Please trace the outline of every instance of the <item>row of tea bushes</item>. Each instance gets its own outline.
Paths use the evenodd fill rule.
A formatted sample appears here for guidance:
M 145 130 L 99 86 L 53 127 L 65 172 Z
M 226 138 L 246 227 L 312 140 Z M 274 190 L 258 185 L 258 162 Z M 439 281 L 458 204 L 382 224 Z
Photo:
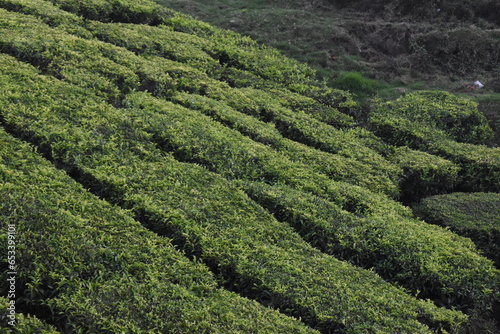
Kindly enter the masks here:
M 9 38 L 5 39 L 2 49 L 22 59 L 28 58 L 35 65 L 44 67 L 47 72 L 84 87 L 90 87 L 104 93 L 111 102 L 121 104 L 122 95 L 132 90 L 145 89 L 157 95 L 173 94 L 177 90 L 185 90 L 199 92 L 206 90 L 210 92 L 216 88 L 232 101 L 239 96 L 233 90 L 197 71 L 176 62 L 155 56 L 151 56 L 147 59 L 135 55 L 127 50 L 100 42 L 87 40 L 68 35 L 63 32 L 49 27 L 29 17 L 15 13 L 5 12 L 3 19 L 8 22 Z M 319 129 L 330 135 L 322 143 L 327 143 L 331 151 L 347 158 L 365 169 L 352 173 L 354 165 L 349 168 L 339 166 L 337 169 L 348 169 L 348 173 L 354 174 L 355 181 L 365 185 L 369 185 L 370 189 L 396 197 L 398 193 L 396 181 L 400 169 L 388 162 L 372 149 L 364 146 L 364 144 L 374 146 L 376 141 L 368 132 L 361 130 L 338 130 L 329 125 L 318 121 L 304 114 L 296 113 L 284 108 L 272 108 L 298 121 L 297 127 L 307 128 L 318 143 L 322 138 Z M 242 94 L 243 100 L 238 100 L 237 104 L 251 99 Z M 252 103 L 246 107 L 254 105 L 258 109 L 260 104 Z M 272 101 L 274 97 L 269 95 L 267 101 Z M 66 45 L 68 49 L 61 49 L 61 45 Z M 35 29 L 38 33 L 29 33 Z M 318 154 L 314 159 L 320 158 Z M 252 95 L 257 94 L 252 90 Z M 261 99 L 260 103 L 266 103 Z
M 498 298 L 500 278 L 500 272 L 492 269 L 491 262 L 478 254 L 474 244 L 468 239 L 462 238 L 447 230 L 418 220 L 382 214 L 361 217 L 343 210 L 340 206 L 325 199 L 281 185 L 273 186 L 257 182 L 240 182 L 239 183 L 250 197 L 273 213 L 278 220 L 289 223 L 310 243 L 323 251 L 363 267 L 373 269 L 387 280 L 397 282 L 424 298 L 432 298 L 438 303 L 470 311 L 476 308 L 487 310 L 493 306 L 495 296 L 483 292 L 495 290 Z M 471 281 L 475 283 L 474 289 L 470 285 Z M 481 267 L 481 273 L 475 271 Z
M 478 111 L 476 103 L 469 99 L 456 96 L 450 93 L 442 91 L 421 91 L 409 94 L 393 101 L 379 102 L 371 116 L 371 123 L 382 126 L 386 125 L 384 121 L 388 122 L 387 126 L 394 124 L 415 132 L 417 127 L 421 127 L 420 131 L 415 133 L 415 144 L 419 144 L 417 136 L 428 132 L 428 139 L 448 138 L 459 142 L 477 144 L 482 144 L 492 137 L 493 131 L 488 125 L 487 119 Z M 408 139 L 413 145 L 410 131 Z M 405 138 L 394 137 L 403 141 Z
M 441 156 L 458 164 L 461 168 L 459 175 L 463 179 L 460 186 L 466 191 L 489 191 L 500 192 L 500 148 L 490 148 L 477 144 L 485 141 L 493 134 L 485 118 L 477 109 L 477 105 L 467 99 L 457 97 L 445 92 L 419 92 L 410 94 L 393 101 L 378 103 L 371 115 L 370 122 L 377 134 L 392 144 L 399 146 L 406 146 L 433 154 Z
M 176 157 L 186 161 L 195 161 L 206 166 L 229 179 L 238 178 L 257 180 L 265 179 L 269 182 L 284 182 L 303 189 L 318 192 L 340 202 L 347 208 L 354 212 L 371 212 L 379 214 L 388 214 L 386 208 L 391 207 L 391 203 L 380 203 L 383 199 L 367 192 L 355 193 L 359 189 L 340 184 L 330 182 L 326 177 L 313 173 L 308 169 L 268 150 L 266 146 L 258 145 L 247 138 L 212 121 L 207 117 L 190 110 L 182 110 L 177 106 L 152 97 L 145 93 L 135 93 L 128 96 L 126 105 L 130 108 L 121 109 L 122 115 L 127 116 L 138 128 L 151 133 L 152 139 L 165 149 L 175 152 Z M 443 275 L 434 284 L 438 283 L 455 289 L 460 283 L 450 283 L 457 277 L 449 278 L 449 270 L 443 270 Z M 404 219 L 404 210 L 393 203 L 392 208 L 397 219 Z M 421 274 L 427 277 L 435 277 L 435 272 Z M 408 283 L 415 290 L 419 289 L 412 284 Z M 326 190 L 321 188 L 330 185 Z M 320 179 L 322 187 L 317 183 Z M 402 245 L 399 249 L 406 249 Z M 420 285 L 423 280 L 419 278 Z M 398 274 L 404 276 L 403 272 Z M 463 279 L 463 275 L 458 276 Z
M 177 31 L 199 36 L 210 41 L 210 48 L 206 50 L 212 57 L 224 65 L 250 71 L 263 78 L 288 85 L 300 82 L 305 83 L 311 81 L 314 74 L 308 66 L 291 59 L 287 59 L 275 49 L 260 45 L 249 38 L 237 34 L 233 32 L 215 28 L 209 25 L 177 12 L 168 9 L 148 0 L 135 1 L 129 0 L 112 0 L 108 1 L 90 0 L 83 3 L 77 0 L 54 0 L 53 2 L 65 10 L 82 16 L 90 20 L 105 22 L 115 22 L 132 23 L 156 26 L 163 25 L 171 27 Z
M 469 192 L 500 192 L 500 147 L 492 148 L 482 145 L 477 145 L 466 143 L 461 143 L 451 140 L 442 140 L 429 145 L 428 151 L 432 153 L 443 157 L 458 164 L 461 168 L 459 175 L 461 179 L 459 186 L 461 190 Z
M 494 193 L 453 193 L 451 194 L 434 196 L 426 198 L 414 208 L 414 212 L 423 219 L 430 223 L 437 224 L 449 228 L 459 234 L 471 238 L 484 253 L 485 255 L 494 260 L 497 267 L 500 267 L 500 194 Z
M 359 127 L 339 129 L 329 124 L 320 121 L 314 117 L 299 110 L 293 111 L 283 106 L 285 102 L 268 92 L 251 88 L 235 89 L 230 90 L 212 86 L 207 89 L 206 95 L 211 98 L 224 103 L 238 111 L 267 122 L 273 123 L 282 136 L 291 140 L 313 147 L 322 151 L 358 160 L 376 170 L 378 175 L 382 174 L 392 180 L 392 190 L 390 184 L 380 188 L 378 192 L 384 192 L 393 196 L 397 196 L 397 191 L 394 187 L 400 171 L 399 167 L 387 161 L 381 154 L 385 147 L 382 141 L 371 133 Z
M 303 321 L 322 331 L 342 330 L 348 333 L 357 333 L 369 330 L 384 333 L 426 333 L 439 328 L 451 329 L 466 319 L 462 313 L 437 307 L 431 303 L 413 298 L 400 289 L 389 284 L 372 272 L 358 268 L 324 254 L 313 248 L 289 227 L 277 221 L 262 208 L 222 177 L 194 164 L 179 163 L 170 155 L 161 152 L 150 142 L 151 136 L 141 131 L 146 118 L 126 116 L 122 111 L 103 103 L 91 92 L 37 73 L 35 69 L 6 56 L 1 56 L 0 102 L 4 127 L 35 144 L 39 149 L 97 194 L 132 211 L 145 225 L 160 234 L 165 234 L 192 256 L 200 258 L 225 280 L 225 286 L 293 315 L 301 317 Z M 87 293 L 105 302 L 115 291 L 121 296 L 132 288 L 123 287 L 123 281 L 131 281 L 121 277 L 112 276 L 116 283 L 108 289 L 99 289 L 99 284 L 107 285 L 99 280 L 80 286 L 74 294 L 57 300 L 66 306 L 74 305 L 73 300 Z M 104 260 L 117 256 L 104 249 Z M 137 280 L 132 280 L 131 285 L 138 284 Z M 156 272 L 152 266 L 150 276 Z M 69 235 L 78 237 L 78 232 Z M 145 317 L 149 324 L 152 318 Z M 151 260 L 157 256 L 146 257 Z
M 158 95 L 167 96 L 178 90 L 201 93 L 209 86 L 214 87 L 229 88 L 226 84 L 210 78 L 203 72 L 182 63 L 157 56 L 151 55 L 140 57 L 127 49 L 93 39 L 88 39 L 68 34 L 64 29 L 51 27 L 35 17 L 0 9 L 2 26 L 0 32 L 5 35 L 0 44 L 0 50 L 32 64 L 46 73 L 74 84 L 93 89 L 116 105 L 120 104 L 124 94 L 138 90 L 146 90 Z
M 21 60 L 26 61 L 50 74 L 59 78 L 63 78 L 69 82 L 93 89 L 114 104 L 119 104 L 124 93 L 138 89 L 140 85 L 140 79 L 134 70 L 140 66 L 140 62 L 132 52 L 99 42 L 89 40 L 71 35 L 62 29 L 52 28 L 33 16 L 21 14 L 0 9 L 0 32 L 3 37 L 0 43 L 0 51 L 10 54 Z
M 388 159 L 402 168 L 403 172 L 399 185 L 401 192 L 400 201 L 407 203 L 415 202 L 425 197 L 450 192 L 459 184 L 460 180 L 459 174 L 460 168 L 457 164 L 435 155 L 420 151 L 410 149 L 405 146 L 394 149 L 388 156 Z
M 197 36 L 174 31 L 165 26 L 155 27 L 141 25 L 119 24 L 93 22 L 85 26 L 100 40 L 125 48 L 141 55 L 154 55 L 167 58 L 184 63 L 198 70 L 208 74 L 211 78 L 227 82 L 238 88 L 248 87 L 264 90 L 272 94 L 273 100 L 278 100 L 287 107 L 305 112 L 320 120 L 332 125 L 339 125 L 344 126 L 352 123 L 352 118 L 338 111 L 340 110 L 346 113 L 357 107 L 350 94 L 344 91 L 323 89 L 323 95 L 328 95 L 328 99 L 322 98 L 328 103 L 321 103 L 313 98 L 290 91 L 274 81 L 263 79 L 248 71 L 222 65 L 209 55 L 214 44 Z M 243 76 L 250 79 L 243 83 L 235 84 L 235 78 Z M 318 88 L 309 94 L 313 96 L 319 95 Z
M 308 333 L 315 332 L 298 321 L 230 292 L 218 288 L 216 280 L 204 265 L 190 261 L 175 248 L 167 238 L 160 237 L 144 228 L 124 211 L 112 206 L 91 194 L 62 171 L 58 170 L 35 152 L 33 148 L 9 136 L 2 130 L 0 134 L 0 177 L 2 181 L 0 188 L 0 220 L 3 230 L 9 224 L 16 226 L 17 308 L 36 310 L 65 332 L 82 330 L 92 332 L 135 332 L 147 333 L 176 332 L 247 333 L 251 332 Z M 35 333 L 27 329 L 41 329 L 40 323 L 20 318 L 16 330 L 26 329 L 25 333 Z M 2 242 L 2 250 L 8 243 Z
M 119 11 L 112 7 L 125 7 L 133 5 L 125 1 L 116 2 L 88 1 L 84 4 L 76 1 L 54 1 L 55 5 L 50 2 L 41 0 L 1 0 L 0 6 L 10 10 L 15 10 L 36 16 L 52 26 L 58 26 L 71 33 L 90 38 L 89 32 L 104 41 L 119 45 L 139 54 L 155 54 L 188 64 L 203 72 L 210 74 L 213 78 L 225 80 L 232 83 L 240 82 L 237 86 L 248 86 L 248 79 L 246 85 L 241 83 L 240 77 L 251 77 L 252 87 L 261 88 L 278 88 L 278 93 L 283 96 L 284 86 L 295 91 L 303 110 L 330 124 L 343 123 L 346 116 L 338 113 L 337 109 L 345 113 L 350 113 L 358 107 L 348 92 L 323 87 L 312 79 L 314 75 L 309 68 L 293 60 L 287 59 L 273 49 L 264 47 L 246 37 L 212 27 L 181 14 L 150 3 L 153 17 L 137 22 L 142 24 L 112 24 L 108 21 L 131 23 L 135 21 L 125 17 L 119 18 Z M 83 16 L 88 20 L 97 20 L 102 22 L 83 21 L 81 17 L 60 9 L 57 5 Z M 161 21 L 163 25 L 148 26 L 144 24 Z M 285 98 L 296 101 L 288 91 Z M 308 96 L 316 101 L 304 100 L 304 96 Z M 190 29 L 194 26 L 199 26 L 199 29 Z
M 7 20 L 10 29 L 9 38 L 5 39 L 3 48 L 22 59 L 29 57 L 31 62 L 38 65 L 45 62 L 49 63 L 46 67 L 50 73 L 52 68 L 56 68 L 56 76 L 62 76 L 67 81 L 78 84 L 84 87 L 91 87 L 105 93 L 109 101 L 121 97 L 124 92 L 144 87 L 149 90 L 156 91 L 156 89 L 166 90 L 175 86 L 179 87 L 185 85 L 192 88 L 197 75 L 202 72 L 190 72 L 189 68 L 183 68 L 181 64 L 157 57 L 148 60 L 136 56 L 129 51 L 99 42 L 91 41 L 64 34 L 41 23 L 36 24 L 36 20 L 16 13 L 4 12 L 7 14 L 1 19 Z M 350 147 L 352 152 L 364 151 L 372 153 L 367 158 L 358 153 L 344 154 L 353 158 L 363 159 L 360 163 L 367 165 L 371 173 L 366 175 L 364 184 L 371 184 L 371 189 L 393 195 L 397 195 L 397 187 L 393 179 L 397 178 L 391 172 L 397 175 L 399 169 L 368 149 L 363 150 L 362 144 L 349 144 L 349 139 L 339 130 L 341 145 Z M 199 90 L 208 85 L 211 89 L 216 85 L 210 81 L 205 84 L 200 78 Z M 37 36 L 30 35 L 26 26 L 40 30 Z M 61 50 L 60 42 L 69 47 L 73 45 L 73 49 Z M 98 67 L 98 74 L 90 76 L 89 72 Z M 354 140 L 358 137 L 354 135 L 348 137 Z M 193 77 L 186 74 L 193 73 Z M 332 131 L 336 129 L 330 127 Z
M 402 214 L 409 214 L 409 210 L 380 194 L 373 193 L 364 188 L 353 186 L 345 182 L 336 182 L 330 179 L 324 174 L 319 173 L 305 161 L 294 162 L 285 154 L 272 149 L 268 146 L 256 142 L 234 130 L 228 128 L 206 116 L 194 110 L 184 108 L 142 92 L 129 94 L 125 104 L 129 108 L 121 109 L 123 113 L 140 119 L 144 130 L 151 134 L 155 142 L 166 151 L 171 152 L 180 160 L 199 163 L 229 179 L 236 179 L 261 180 L 272 183 L 283 183 L 339 201 L 353 202 L 347 204 L 356 207 L 352 210 L 371 210 L 375 211 L 388 210 Z M 367 181 L 378 176 L 366 174 Z
M 52 326 L 33 316 L 20 313 L 15 314 L 11 314 L 12 307 L 9 299 L 0 295 L 0 332 L 5 333 L 21 334 L 28 333 L 53 334 L 58 334 L 59 332 Z M 8 323 L 14 319 L 12 325 Z
M 390 195 L 395 195 L 398 190 L 395 180 L 399 173 L 393 167 L 391 171 L 396 175 L 389 178 L 387 170 L 383 171 L 372 164 L 365 163 L 354 158 L 322 151 L 298 142 L 293 141 L 283 136 L 276 128 L 273 123 L 267 123 L 248 115 L 238 112 L 224 103 L 207 97 L 195 94 L 179 93 L 171 97 L 170 100 L 192 110 L 197 110 L 217 121 L 249 137 L 254 141 L 271 147 L 294 162 L 303 163 L 315 171 L 326 175 L 333 180 L 343 181 L 365 187 L 375 192 L 383 192 Z
M 80 35 L 86 37 L 91 37 L 91 34 L 83 27 L 84 23 L 84 19 L 72 13 L 62 10 L 49 1 L 41 0 L 0 0 L 0 7 L 10 11 L 19 12 L 28 15 L 34 16 L 40 19 L 45 23 L 51 26 L 60 26 L 64 27 L 66 31 L 76 35 Z
M 193 35 L 175 31 L 171 27 L 165 26 L 154 26 L 127 24 L 109 23 L 104 23 L 96 21 L 91 21 L 87 23 L 86 27 L 95 37 L 104 42 L 123 47 L 139 55 L 153 55 L 165 58 L 188 65 L 202 72 L 216 76 L 218 72 L 222 71 L 222 67 L 220 63 L 211 57 L 204 51 L 210 44 L 206 39 Z

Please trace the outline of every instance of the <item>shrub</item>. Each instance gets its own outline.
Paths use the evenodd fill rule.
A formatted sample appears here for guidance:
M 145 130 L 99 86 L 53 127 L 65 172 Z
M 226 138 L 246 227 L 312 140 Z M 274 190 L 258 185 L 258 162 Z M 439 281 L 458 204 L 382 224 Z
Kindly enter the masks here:
M 431 140 L 434 138 L 445 138 L 467 143 L 480 144 L 485 142 L 490 139 L 493 133 L 485 117 L 478 111 L 476 103 L 469 99 L 458 97 L 446 92 L 440 91 L 422 91 L 414 93 L 408 94 L 396 100 L 378 104 L 371 116 L 371 123 L 376 126 L 380 126 L 392 124 L 396 125 L 405 126 L 410 130 L 417 133 L 428 133 L 427 137 Z M 417 128 L 422 129 L 417 132 Z
M 339 74 L 332 82 L 332 85 L 337 88 L 343 90 L 349 91 L 356 94 L 360 94 L 364 95 L 373 94 L 381 85 L 375 80 L 364 77 L 361 73 L 357 72 L 347 72 Z
M 0 222 L 4 229 L 8 223 L 16 226 L 16 254 L 18 293 L 17 308 L 37 309 L 58 326 L 60 331 L 119 332 L 208 332 L 225 333 L 263 331 L 287 333 L 292 332 L 311 333 L 315 332 L 297 321 L 230 292 L 218 288 L 216 280 L 204 265 L 190 261 L 170 243 L 169 239 L 161 237 L 146 229 L 130 217 L 129 213 L 95 197 L 61 171 L 35 153 L 31 147 L 9 136 L 2 130 L 0 134 L 2 164 L 0 170 L 3 182 L 0 186 Z M 31 318 L 20 317 L 16 330 L 33 328 L 49 330 L 50 326 L 43 326 Z M 28 192 L 24 186 L 29 182 L 30 186 Z
M 404 96 L 397 100 L 384 103 L 380 102 L 376 104 L 375 109 L 371 115 L 370 122 L 376 134 L 393 144 L 399 146 L 406 146 L 440 156 L 458 164 L 461 168 L 459 175 L 461 179 L 460 189 L 468 191 L 500 191 L 500 149 L 471 144 L 471 142 L 481 142 L 486 140 L 493 134 L 483 115 L 478 112 L 476 104 L 467 99 L 455 97 L 448 93 L 442 92 L 420 92 Z
M 460 181 L 459 177 L 460 167 L 456 164 L 448 160 L 420 151 L 413 150 L 406 147 L 398 147 L 389 156 L 389 160 L 395 163 L 402 168 L 403 172 L 398 185 L 401 190 L 401 195 L 400 200 L 405 203 L 417 202 L 422 198 L 451 191 L 458 185 Z
M 312 245 L 327 253 L 360 266 L 372 269 L 389 281 L 395 281 L 417 294 L 422 298 L 432 298 L 437 303 L 456 306 L 463 310 L 471 311 L 475 308 L 485 310 L 491 308 L 495 295 L 482 295 L 484 290 L 496 290 L 497 299 L 499 291 L 495 286 L 499 279 L 499 272 L 494 270 L 487 278 L 475 271 L 479 267 L 488 272 L 492 262 L 478 255 L 474 245 L 467 238 L 462 238 L 442 228 L 437 228 L 418 220 L 390 215 L 385 212 L 362 215 L 348 212 L 337 203 L 281 185 L 273 186 L 255 182 L 239 182 L 250 197 L 273 213 L 278 220 L 289 223 Z M 470 281 L 480 285 L 471 290 Z
M 15 321 L 13 326 L 8 324 L 12 319 L 8 317 L 10 313 L 9 307 L 11 307 L 10 300 L 2 296 L 0 299 L 0 331 L 6 333 L 30 333 L 51 334 L 55 334 L 60 333 L 52 326 L 47 324 L 41 320 L 36 317 L 29 315 L 25 315 L 21 313 L 17 313 L 15 316 Z
M 204 114 L 221 123 L 232 128 L 258 142 L 271 147 L 285 156 L 293 162 L 305 164 L 312 170 L 326 175 L 333 180 L 342 181 L 366 187 L 375 192 L 381 192 L 396 196 L 397 191 L 395 182 L 396 176 L 387 174 L 387 170 L 383 170 L 373 163 L 364 162 L 352 157 L 347 157 L 322 151 L 284 137 L 272 123 L 267 123 L 237 111 L 223 103 L 210 98 L 192 94 L 181 93 L 172 96 L 171 100 L 193 110 L 199 110 Z
M 500 265 L 500 194 L 492 193 L 453 193 L 453 194 L 434 196 L 424 199 L 419 205 L 414 208 L 414 212 L 420 217 L 428 222 L 449 228 L 459 234 L 471 238 L 484 253 L 488 257 L 495 261 L 498 268 Z

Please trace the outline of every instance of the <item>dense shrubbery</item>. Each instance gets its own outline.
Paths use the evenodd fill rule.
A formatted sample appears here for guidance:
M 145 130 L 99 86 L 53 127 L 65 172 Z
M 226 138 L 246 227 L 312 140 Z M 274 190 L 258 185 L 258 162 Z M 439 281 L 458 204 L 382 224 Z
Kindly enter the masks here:
M 389 160 L 395 163 L 402 168 L 403 172 L 400 182 L 401 195 L 400 200 L 405 203 L 415 202 L 422 198 L 433 195 L 449 192 L 453 190 L 460 181 L 459 173 L 460 169 L 457 164 L 443 158 L 420 151 L 413 150 L 406 147 L 401 147 L 394 150 L 389 156 Z
M 393 174 L 387 176 L 387 170 L 381 171 L 378 164 L 370 164 L 351 157 L 347 157 L 318 150 L 304 144 L 296 142 L 282 136 L 273 123 L 267 123 L 245 114 L 239 112 L 219 101 L 198 95 L 181 93 L 171 97 L 171 100 L 182 105 L 187 108 L 197 110 L 251 138 L 255 141 L 271 147 L 279 152 L 285 157 L 296 163 L 303 163 L 315 171 L 326 175 L 333 180 L 344 181 L 365 187 L 376 192 L 382 191 L 392 195 L 396 195 L 395 180 L 398 174 L 396 168 L 391 166 Z
M 458 164 L 461 168 L 459 175 L 461 179 L 460 189 L 471 191 L 500 191 L 500 148 L 489 148 L 483 145 L 476 145 L 484 142 L 490 138 L 493 133 L 483 115 L 478 112 L 476 104 L 467 99 L 457 97 L 445 92 L 419 92 L 404 96 L 394 101 L 384 102 L 379 102 L 370 116 L 370 122 L 375 132 L 392 144 L 399 146 L 406 146 L 440 156 Z
M 452 139 L 459 142 L 477 144 L 481 144 L 490 139 L 493 133 L 485 117 L 478 111 L 476 103 L 469 99 L 459 97 L 443 91 L 421 91 L 404 96 L 397 100 L 379 104 L 376 110 L 371 116 L 371 122 L 376 125 L 384 126 L 386 122 L 404 127 L 418 134 L 428 135 L 426 139 L 422 138 L 423 141 L 427 140 Z M 407 139 L 409 146 L 413 144 L 410 132 Z M 407 138 L 393 138 L 398 144 Z M 416 137 L 415 144 L 419 144 Z
M 490 258 L 495 261 L 496 265 L 500 267 L 500 194 L 492 193 L 454 193 L 452 194 L 435 196 L 424 199 L 414 210 L 416 214 L 424 219 L 428 222 L 447 227 L 461 235 L 471 238 L 484 253 Z
M 146 120 L 138 112 L 134 118 L 99 101 L 92 93 L 36 74 L 32 69 L 4 57 L 2 63 L 2 116 L 7 127 L 22 137 L 37 142 L 42 152 L 67 168 L 69 172 L 102 197 L 133 210 L 137 217 L 158 233 L 170 235 L 187 253 L 200 257 L 227 280 L 227 285 L 238 291 L 296 315 L 315 327 L 326 330 L 344 328 L 349 332 L 358 332 L 364 328 L 388 331 L 398 327 L 401 332 L 425 332 L 427 328 L 417 321 L 417 316 L 427 318 L 433 326 L 450 326 L 463 319 L 458 313 L 435 308 L 429 303 L 412 299 L 397 288 L 392 287 L 370 272 L 358 269 L 314 250 L 289 228 L 278 222 L 221 177 L 195 165 L 176 162 L 172 157 L 161 153 L 152 144 L 150 135 L 141 131 L 140 124 Z M 51 106 L 40 112 L 36 107 L 42 105 Z M 30 122 L 36 114 L 40 122 Z M 26 97 L 19 101 L 15 92 Z
M 7 325 L 13 319 L 8 317 L 11 313 L 10 312 L 12 307 L 10 303 L 10 300 L 2 296 L 0 299 L 0 331 L 3 333 L 13 333 L 17 334 L 30 333 L 51 334 L 55 334 L 59 333 L 54 327 L 45 323 L 39 319 L 33 316 L 17 313 L 14 318 L 15 320 L 15 326 Z
M 2 165 L 0 169 L 1 184 L 0 189 L 0 221 L 4 229 L 7 224 L 15 224 L 16 230 L 18 300 L 17 309 L 27 307 L 31 309 L 42 308 L 45 317 L 61 326 L 60 330 L 74 330 L 124 332 L 218 332 L 225 333 L 263 331 L 288 333 L 292 331 L 313 332 L 292 319 L 231 293 L 217 288 L 217 283 L 206 267 L 188 260 L 168 240 L 146 230 L 125 211 L 116 208 L 92 195 L 62 172 L 57 170 L 30 148 L 0 131 Z M 25 326 L 20 318 L 19 330 Z M 82 141 L 78 146 L 90 144 Z M 24 186 L 30 183 L 29 192 Z
M 473 300 L 481 294 L 482 287 L 473 292 L 458 282 L 462 280 L 479 282 L 485 278 L 480 275 L 471 278 L 472 268 L 489 267 L 491 263 L 475 255 L 475 247 L 468 239 L 460 238 L 446 230 L 433 228 L 426 223 L 413 219 L 389 215 L 385 212 L 361 215 L 348 212 L 337 203 L 284 186 L 271 186 L 261 183 L 244 182 L 242 187 L 253 199 L 274 214 L 279 220 L 288 222 L 298 230 L 304 238 L 316 247 L 327 253 L 335 255 L 357 265 L 372 269 L 388 280 L 397 282 L 425 298 L 432 298 L 438 302 L 447 305 L 454 305 L 463 309 L 471 308 L 476 303 L 483 304 L 485 300 Z M 464 266 L 471 266 L 463 274 L 459 273 L 463 268 L 448 265 L 452 263 L 459 263 Z M 498 279 L 493 276 L 483 281 L 484 287 L 488 286 L 490 281 Z M 446 265 L 441 259 L 446 259 Z
M 498 294 L 499 273 L 487 259 L 478 255 L 471 241 L 413 218 L 411 210 L 389 198 L 400 196 L 415 200 L 457 185 L 485 187 L 498 185 L 497 157 L 487 147 L 470 144 L 485 140 L 490 133 L 472 106 L 443 93 L 423 93 L 415 99 L 381 106 L 371 117 L 375 130 L 398 146 L 404 145 L 430 153 L 392 147 L 368 130 L 356 127 L 351 115 L 359 108 L 348 93 L 328 88 L 313 80 L 312 70 L 246 38 L 208 25 L 149 2 L 130 0 L 0 0 L 0 123 L 8 132 L 35 145 L 36 151 L 1 132 L 0 217 L 3 224 L 14 220 L 22 231 L 19 246 L 24 250 L 22 264 L 23 308 L 43 307 L 52 322 L 75 330 L 148 332 L 313 332 L 310 327 L 326 332 L 424 333 L 455 328 L 465 321 L 466 315 L 411 296 L 431 298 L 442 305 L 472 314 L 489 311 Z M 289 317 L 267 309 L 226 289 L 301 319 L 309 328 Z M 413 113 L 409 124 L 399 115 L 422 106 L 427 113 Z M 419 123 L 429 132 L 417 133 Z M 376 270 L 381 276 L 352 264 Z M 190 259 L 174 249 L 181 248 Z M 91 194 L 73 180 L 100 197 Z

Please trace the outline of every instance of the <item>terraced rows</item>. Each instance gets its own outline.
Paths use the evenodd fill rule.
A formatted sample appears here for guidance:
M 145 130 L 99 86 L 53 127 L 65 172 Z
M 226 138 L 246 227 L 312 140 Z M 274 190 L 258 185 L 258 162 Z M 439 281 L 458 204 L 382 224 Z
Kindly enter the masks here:
M 483 177 L 454 155 L 443 154 L 454 162 L 426 153 L 390 147 L 379 137 L 354 125 L 348 113 L 356 106 L 348 94 L 316 85 L 309 69 L 253 42 L 145 1 L 0 0 L 0 109 L 1 134 L 2 226 L 15 221 L 21 233 L 23 311 L 30 313 L 34 305 L 50 316 L 43 319 L 59 329 L 108 332 L 340 332 L 421 333 L 453 329 L 467 321 L 464 313 L 488 315 L 499 298 L 500 273 L 489 260 L 480 255 L 471 241 L 413 218 L 411 210 L 390 198 L 398 198 L 403 177 L 417 183 L 400 195 L 419 198 Z M 48 326 L 29 319 L 25 326 Z M 33 185 L 26 194 L 23 190 L 28 182 Z M 31 142 L 36 151 L 18 140 Z M 447 308 L 437 307 L 425 297 Z
M 407 146 L 444 157 L 456 163 L 461 166 L 462 190 L 500 192 L 500 149 L 487 147 L 481 144 L 494 134 L 488 126 L 484 116 L 480 114 L 474 102 L 445 92 L 418 92 L 388 103 L 379 103 L 371 118 L 371 122 L 375 132 L 384 137 L 390 143 L 400 146 Z
M 314 332 L 294 319 L 287 317 L 228 291 L 217 288 L 217 283 L 207 267 L 188 259 L 172 245 L 168 238 L 160 237 L 144 228 L 125 211 L 97 198 L 36 153 L 33 148 L 8 135 L 2 129 L 0 133 L 1 155 L 0 220 L 3 228 L 8 224 L 15 226 L 17 239 L 18 286 L 22 286 L 23 306 L 29 310 L 39 308 L 38 312 L 49 321 L 64 325 L 64 331 L 77 330 L 100 332 L 201 332 L 214 330 L 225 333 L 263 331 L 287 333 L 296 331 L 301 333 Z M 30 324 L 24 328 L 21 322 L 18 330 L 24 329 L 27 334 L 46 325 Z
M 435 308 L 432 304 L 414 299 L 402 291 L 390 285 L 369 271 L 359 269 L 321 253 L 308 245 L 289 227 L 278 222 L 224 179 L 193 164 L 180 163 L 155 148 L 149 135 L 132 125 L 137 122 L 85 91 L 37 74 L 33 69 L 4 56 L 2 60 L 2 122 L 12 132 L 37 144 L 44 154 L 63 166 L 73 175 L 99 195 L 134 212 L 136 218 L 158 233 L 168 235 L 187 252 L 202 259 L 227 280 L 226 285 L 239 292 L 257 299 L 267 299 L 268 304 L 298 316 L 314 327 L 329 331 L 341 328 L 352 333 L 367 327 L 388 332 L 397 327 L 406 332 L 426 332 L 426 327 L 416 319 L 424 316 L 439 326 L 449 326 L 463 319 L 459 313 Z M 33 122 L 34 117 L 40 121 Z

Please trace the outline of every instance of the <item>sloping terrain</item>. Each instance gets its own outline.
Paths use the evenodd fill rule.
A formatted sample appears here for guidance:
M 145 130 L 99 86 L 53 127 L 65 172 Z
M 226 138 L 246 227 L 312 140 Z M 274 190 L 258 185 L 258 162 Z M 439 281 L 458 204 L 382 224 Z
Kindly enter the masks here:
M 217 26 L 233 30 L 263 43 L 277 48 L 290 57 L 309 64 L 330 86 L 349 90 L 362 100 L 368 99 L 375 95 L 391 99 L 398 97 L 403 92 L 426 89 L 441 89 L 470 97 L 479 103 L 479 108 L 486 116 L 497 134 L 487 144 L 498 147 L 500 143 L 500 29 L 500 4 L 494 0 L 425 0 L 417 2 L 408 0 L 291 0 L 287 1 L 275 0 L 264 1 L 222 0 L 156 0 L 156 2 L 184 12 Z M 474 83 L 479 80 L 485 86 L 479 89 Z
M 0 0 L 0 222 L 2 229 L 2 272 L 12 280 L 2 282 L 1 328 L 15 332 L 152 333 L 303 333 L 420 333 L 494 330 L 500 294 L 500 272 L 470 239 L 416 218 L 410 208 L 400 204 L 455 190 L 500 192 L 500 151 L 483 145 L 493 134 L 475 105 L 449 95 L 432 93 L 409 95 L 391 104 L 381 102 L 368 127 L 360 128 L 353 117 L 360 108 L 348 92 L 325 87 L 310 68 L 234 32 L 222 30 L 146 0 Z M 417 106 L 433 105 L 438 111 L 405 123 L 401 116 Z M 469 125 L 461 133 L 459 124 Z

